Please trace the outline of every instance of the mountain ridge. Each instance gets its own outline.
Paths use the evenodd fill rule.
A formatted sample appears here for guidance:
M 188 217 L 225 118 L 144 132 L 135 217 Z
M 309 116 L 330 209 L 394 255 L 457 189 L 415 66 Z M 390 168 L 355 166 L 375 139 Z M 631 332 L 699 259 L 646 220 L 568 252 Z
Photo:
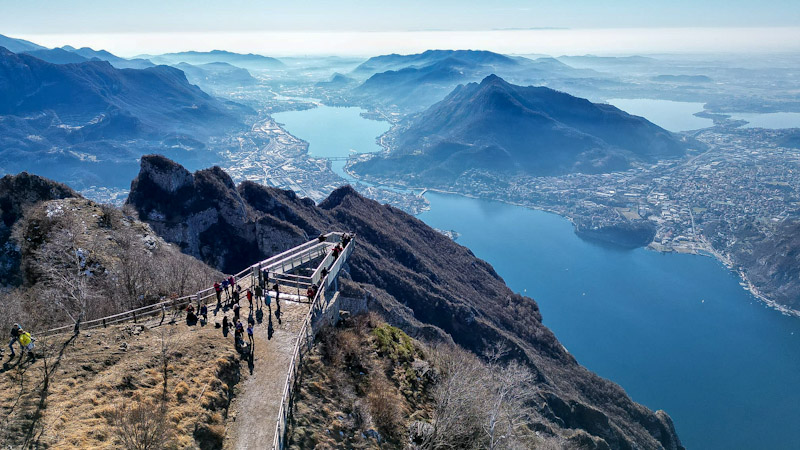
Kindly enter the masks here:
M 683 448 L 666 413 L 654 413 L 628 399 L 622 389 L 582 368 L 541 322 L 541 315 L 534 301 L 511 292 L 491 266 L 419 220 L 395 208 L 364 198 L 349 186 L 339 188 L 318 205 L 291 192 L 246 182 L 236 186 L 220 168 L 213 168 L 191 174 L 176 163 L 156 155 L 142 157 L 142 169 L 133 184 L 128 202 L 163 239 L 177 244 L 189 254 L 216 255 L 217 268 L 238 260 L 237 268 L 254 250 L 260 258 L 280 251 L 270 245 L 279 239 L 287 243 L 302 242 L 324 231 L 339 230 L 356 232 L 358 244 L 350 258 L 342 282 L 369 296 L 374 307 L 411 336 L 436 341 L 450 337 L 456 344 L 484 356 L 503 342 L 508 350 L 506 358 L 521 361 L 534 370 L 541 395 L 542 432 L 558 434 L 580 429 L 592 435 L 586 448 Z M 200 236 L 196 244 L 185 236 Z
M 449 183 L 470 169 L 482 169 L 507 173 L 522 173 L 538 176 L 575 172 L 598 173 L 627 169 L 633 161 L 654 162 L 658 159 L 679 157 L 685 153 L 685 145 L 672 134 L 640 117 L 630 115 L 610 105 L 599 104 L 545 87 L 512 85 L 496 75 L 489 75 L 479 83 L 460 84 L 446 98 L 399 126 L 390 139 L 390 151 L 367 160 L 354 163 L 351 167 L 355 172 L 380 176 L 401 176 L 405 179 L 438 184 Z

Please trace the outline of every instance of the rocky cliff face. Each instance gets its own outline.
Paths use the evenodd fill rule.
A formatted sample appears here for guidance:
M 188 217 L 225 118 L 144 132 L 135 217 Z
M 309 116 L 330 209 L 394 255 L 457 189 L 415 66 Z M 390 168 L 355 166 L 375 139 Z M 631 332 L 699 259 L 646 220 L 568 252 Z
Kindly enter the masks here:
M 0 179 L 0 285 L 17 284 L 22 281 L 19 275 L 20 254 L 19 250 L 15 244 L 9 240 L 13 226 L 21 219 L 26 209 L 40 202 L 44 201 L 81 196 L 65 185 L 25 172 L 16 175 L 6 175 Z
M 509 350 L 508 357 L 523 362 L 535 372 L 539 395 L 536 407 L 544 421 L 533 425 L 542 433 L 567 437 L 578 448 L 614 448 L 683 449 L 668 416 L 662 412 L 655 413 L 631 400 L 620 387 L 581 367 L 542 323 L 536 302 L 511 291 L 490 265 L 412 216 L 390 206 L 364 198 L 348 186 L 338 189 L 319 205 L 285 191 L 246 182 L 237 187 L 221 169 L 214 168 L 189 174 L 180 166 L 158 155 L 142 158 L 142 170 L 132 185 L 128 203 L 165 239 L 179 244 L 184 250 L 228 272 L 239 270 L 258 258 L 269 256 L 325 231 L 351 231 L 358 234 L 356 250 L 348 262 L 344 285 L 353 293 L 370 296 L 372 308 L 382 311 L 392 323 L 411 335 L 428 341 L 449 340 L 482 356 L 502 345 Z
M 199 171 L 193 174 L 181 166 L 161 156 L 149 155 L 141 158 L 141 170 L 138 177 L 131 183 L 131 192 L 127 202 L 138 210 L 141 219 L 145 220 L 165 239 L 179 245 L 184 252 L 228 273 L 234 273 L 264 255 L 295 246 L 307 239 L 307 235 L 295 225 L 275 217 L 257 213 L 242 197 L 230 177 L 218 167 Z

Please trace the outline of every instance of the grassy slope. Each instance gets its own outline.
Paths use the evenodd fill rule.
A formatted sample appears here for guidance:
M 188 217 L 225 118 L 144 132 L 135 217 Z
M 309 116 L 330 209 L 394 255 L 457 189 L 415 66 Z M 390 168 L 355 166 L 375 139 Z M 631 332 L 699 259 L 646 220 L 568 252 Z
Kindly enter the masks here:
M 181 323 L 149 329 L 130 324 L 98 331 L 83 332 L 64 347 L 67 337 L 54 338 L 47 342 L 41 338 L 37 343 L 37 352 L 51 355 L 45 361 L 52 372 L 47 395 L 41 403 L 44 357 L 33 363 L 17 364 L 18 359 L 10 361 L 6 356 L 0 379 L 0 441 L 17 448 L 27 439 L 40 443 L 41 447 L 76 448 L 115 448 L 119 446 L 110 422 L 113 409 L 143 401 L 160 399 L 163 391 L 161 348 L 161 334 L 165 334 L 168 344 L 167 416 L 173 435 L 170 448 L 219 448 L 225 433 L 228 406 L 240 377 L 239 361 L 228 339 L 212 326 L 190 328 Z M 63 357 L 58 362 L 57 354 L 63 346 Z

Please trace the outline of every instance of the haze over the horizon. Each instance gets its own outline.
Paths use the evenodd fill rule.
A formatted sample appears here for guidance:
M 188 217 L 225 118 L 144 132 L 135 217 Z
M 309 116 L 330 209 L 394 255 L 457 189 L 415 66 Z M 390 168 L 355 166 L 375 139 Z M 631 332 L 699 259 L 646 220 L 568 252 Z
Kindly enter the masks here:
M 713 0 L 698 2 L 690 0 L 654 1 L 617 0 L 602 2 L 583 0 L 568 2 L 534 2 L 523 0 L 508 0 L 490 3 L 472 0 L 411 1 L 373 4 L 357 0 L 307 0 L 300 5 L 290 2 L 268 2 L 262 5 L 243 0 L 220 2 L 182 0 L 160 1 L 31 0 L 26 2 L 7 2 L 0 17 L 0 34 L 23 38 L 51 47 L 67 45 L 103 48 L 124 56 L 175 51 L 220 49 L 278 55 L 313 54 L 371 55 L 390 52 L 416 52 L 431 48 L 478 48 L 510 53 L 583 54 L 669 53 L 674 52 L 800 52 L 800 1 L 776 0 L 760 3 L 742 0 Z

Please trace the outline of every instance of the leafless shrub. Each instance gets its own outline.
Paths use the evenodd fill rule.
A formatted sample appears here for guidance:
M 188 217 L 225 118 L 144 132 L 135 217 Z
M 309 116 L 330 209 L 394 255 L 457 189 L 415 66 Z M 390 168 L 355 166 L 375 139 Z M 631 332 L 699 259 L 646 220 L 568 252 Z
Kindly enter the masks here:
M 369 406 L 369 411 L 374 424 L 382 434 L 390 436 L 396 436 L 402 428 L 403 418 L 402 405 L 402 401 L 396 389 L 386 378 L 383 374 L 375 374 L 370 378 L 369 389 L 367 396 L 367 402 Z
M 150 450 L 168 447 L 172 438 L 170 427 L 170 423 L 167 419 L 167 407 L 162 403 L 157 403 L 145 401 L 132 404 L 126 404 L 118 405 L 110 414 L 109 420 L 111 424 L 110 431 L 112 435 L 116 437 L 124 448 L 130 450 Z
M 532 374 L 529 369 L 514 363 L 504 366 L 498 363 L 485 363 L 469 352 L 456 347 L 443 347 L 433 352 L 434 363 L 440 371 L 440 377 L 434 390 L 435 407 L 432 433 L 422 447 L 436 449 L 461 448 L 528 448 L 534 436 L 527 426 L 533 413 L 529 406 L 535 392 Z

